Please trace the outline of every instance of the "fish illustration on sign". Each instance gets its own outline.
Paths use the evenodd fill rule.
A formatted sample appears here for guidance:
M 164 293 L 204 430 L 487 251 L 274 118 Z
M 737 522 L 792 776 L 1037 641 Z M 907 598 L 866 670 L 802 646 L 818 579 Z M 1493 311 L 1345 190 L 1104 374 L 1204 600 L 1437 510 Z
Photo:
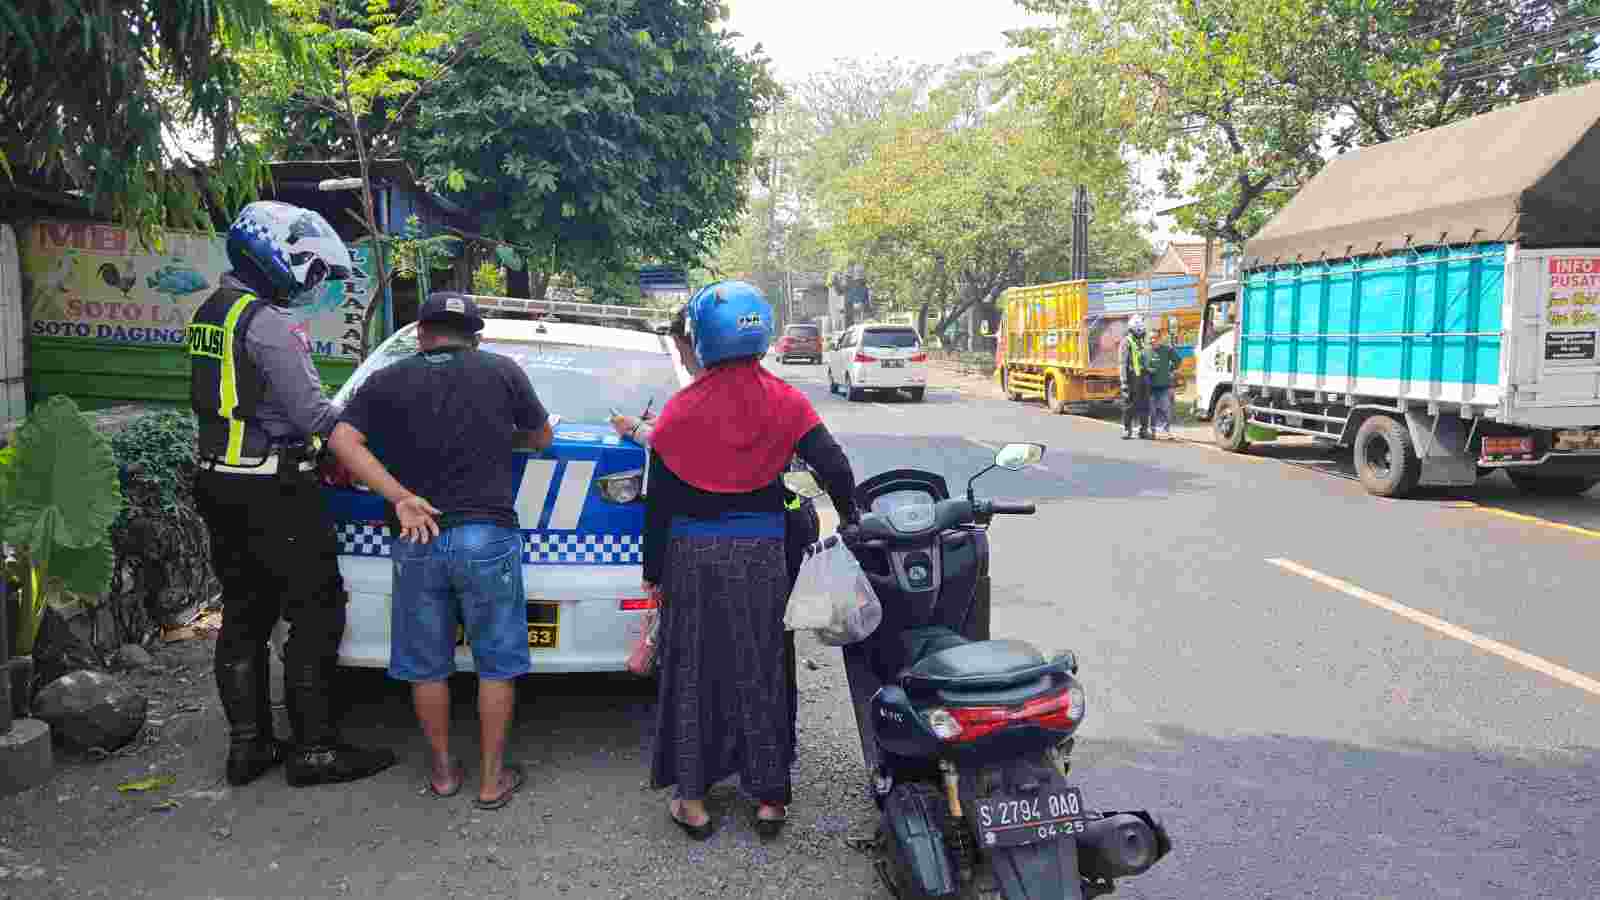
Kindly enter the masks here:
M 198 270 L 183 264 L 175 257 L 172 262 L 156 269 L 146 279 L 146 286 L 155 292 L 167 295 L 174 303 L 179 296 L 199 292 L 210 286 L 207 280 Z

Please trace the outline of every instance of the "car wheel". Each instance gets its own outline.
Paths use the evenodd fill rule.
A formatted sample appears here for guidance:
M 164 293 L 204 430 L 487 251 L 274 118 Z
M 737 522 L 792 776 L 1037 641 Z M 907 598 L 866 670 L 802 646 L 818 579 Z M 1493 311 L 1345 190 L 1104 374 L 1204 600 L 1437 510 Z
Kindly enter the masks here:
M 864 395 L 864 391 L 853 386 L 848 372 L 845 376 L 844 389 L 847 400 L 853 402 L 862 400 Z
M 912 402 L 924 402 L 925 396 L 925 387 L 909 388 L 909 392 Z
M 1420 478 L 1420 460 L 1415 452 L 1409 431 L 1405 423 L 1392 416 L 1380 414 L 1368 418 L 1359 428 L 1354 443 L 1354 463 L 1360 481 L 1370 493 L 1385 497 L 1402 497 L 1410 493 Z

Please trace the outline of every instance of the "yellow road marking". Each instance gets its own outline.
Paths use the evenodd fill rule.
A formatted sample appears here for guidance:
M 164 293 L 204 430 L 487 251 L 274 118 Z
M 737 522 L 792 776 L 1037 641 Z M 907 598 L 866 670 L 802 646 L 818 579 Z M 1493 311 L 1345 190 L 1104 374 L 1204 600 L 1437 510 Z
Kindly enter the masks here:
M 1322 573 L 1286 559 L 1270 558 L 1265 562 L 1361 600 L 1379 608 L 1554 679 L 1600 697 L 1600 681 L 1564 667 L 1496 640 L 1481 635 L 1342 580 Z
M 1492 506 L 1485 506 L 1469 501 L 1462 501 L 1450 505 L 1455 508 L 1468 508 L 1520 522 L 1542 526 L 1590 538 L 1600 538 L 1600 530 L 1586 528 Z

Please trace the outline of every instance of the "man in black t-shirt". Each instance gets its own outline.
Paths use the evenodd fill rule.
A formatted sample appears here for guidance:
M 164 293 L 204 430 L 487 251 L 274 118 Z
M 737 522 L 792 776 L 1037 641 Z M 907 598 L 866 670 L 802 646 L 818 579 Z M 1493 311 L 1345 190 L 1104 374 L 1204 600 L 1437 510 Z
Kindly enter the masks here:
M 449 755 L 450 700 L 446 680 L 452 672 L 457 621 L 464 630 L 478 671 L 482 756 L 479 808 L 503 807 L 526 780 L 521 767 L 503 762 L 504 747 L 514 705 L 514 679 L 530 671 L 523 575 L 523 543 L 515 508 L 514 442 L 519 431 L 532 432 L 531 449 L 541 450 L 552 442 L 552 422 L 523 370 L 512 359 L 475 349 L 483 323 L 473 300 L 462 295 L 434 294 L 423 304 L 418 319 L 419 354 L 374 373 L 349 402 L 330 440 L 333 451 L 354 476 L 389 501 L 395 531 L 389 676 L 412 684 L 415 709 L 432 750 L 428 790 L 440 797 L 453 796 L 465 782 L 465 772 Z

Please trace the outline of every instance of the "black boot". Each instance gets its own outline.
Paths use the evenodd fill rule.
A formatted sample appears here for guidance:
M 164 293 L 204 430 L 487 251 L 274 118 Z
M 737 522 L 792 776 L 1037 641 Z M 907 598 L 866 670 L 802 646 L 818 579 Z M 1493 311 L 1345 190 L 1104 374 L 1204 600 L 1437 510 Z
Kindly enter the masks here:
M 396 762 L 396 755 L 388 749 L 358 747 L 341 742 L 333 722 L 332 700 L 322 664 L 299 664 L 285 666 L 286 698 L 296 742 L 286 761 L 286 779 L 291 786 L 300 787 L 359 780 L 382 772 Z
M 230 785 L 241 786 L 249 783 L 284 760 L 281 745 L 273 738 L 266 652 L 264 647 L 254 658 L 215 665 L 215 672 L 219 693 L 229 725 L 229 750 L 226 765 L 226 778 Z

